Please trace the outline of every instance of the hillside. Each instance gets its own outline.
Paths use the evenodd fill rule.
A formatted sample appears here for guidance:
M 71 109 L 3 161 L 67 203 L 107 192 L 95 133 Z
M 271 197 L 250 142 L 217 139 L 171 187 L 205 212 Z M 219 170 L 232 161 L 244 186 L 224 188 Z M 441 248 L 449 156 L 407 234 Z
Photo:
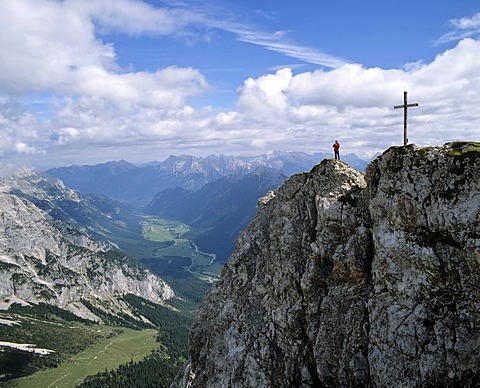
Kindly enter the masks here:
M 231 386 L 253 387 L 332 386 L 477 386 L 480 382 L 480 274 L 480 143 L 456 142 L 439 147 L 419 148 L 412 146 L 390 148 L 368 166 L 365 176 L 341 161 L 325 160 L 308 173 L 295 175 L 271 195 L 261 200 L 255 219 L 237 240 L 235 251 L 224 268 L 220 281 L 211 288 L 203 302 L 190 333 L 190 362 L 173 385 L 180 387 Z
M 124 295 L 133 294 L 158 303 L 173 296 L 173 292 L 167 284 L 143 266 L 123 253 L 113 249 L 109 244 L 96 241 L 76 224 L 72 218 L 54 203 L 75 204 L 80 208 L 81 200 L 78 193 L 64 187 L 60 181 L 53 182 L 25 169 L 15 176 L 2 181 L 0 196 L 0 228 L 3 232 L 0 236 L 0 261 L 1 267 L 0 298 L 3 306 L 14 303 L 27 304 L 46 303 L 67 310 L 80 317 L 95 321 L 103 321 L 90 307 L 90 305 L 106 313 L 119 315 L 127 313 L 131 310 L 121 299 Z M 44 206 L 50 214 L 35 205 L 33 200 Z
M 59 181 L 28 170 L 21 170 L 16 175 L 0 180 L 0 298 L 0 384 L 9 380 L 9 386 L 32 386 L 30 378 L 39 386 L 46 386 L 58 379 L 62 379 L 58 386 L 72 386 L 64 377 L 71 374 L 78 384 L 88 375 L 136 360 L 127 369 L 131 372 L 136 369 L 137 381 L 143 381 L 144 377 L 137 372 L 143 368 L 163 381 L 171 381 L 172 372 L 185 357 L 186 337 L 191 321 L 190 314 L 182 313 L 193 306 L 177 298 L 169 285 L 139 262 L 116 248 L 107 238 L 115 233 L 127 233 L 134 220 L 124 214 L 122 207 L 104 199 L 85 197 L 73 190 L 67 188 Z M 77 354 L 84 352 L 101 361 L 94 352 L 104 354 L 106 348 L 115 343 L 114 350 L 100 368 Z M 130 340 L 130 345 L 122 351 L 122 343 Z M 93 234 L 103 237 L 103 241 L 94 240 Z M 150 329 L 144 336 L 136 331 Z M 70 370 L 62 375 L 54 374 L 66 369 Z M 69 362 L 75 356 L 80 357 L 73 363 Z M 156 334 L 156 329 L 162 327 L 162 332 Z M 11 381 L 23 376 L 25 380 Z M 142 338 L 142 343 L 137 343 L 137 338 Z M 49 381 L 45 385 L 38 381 Z

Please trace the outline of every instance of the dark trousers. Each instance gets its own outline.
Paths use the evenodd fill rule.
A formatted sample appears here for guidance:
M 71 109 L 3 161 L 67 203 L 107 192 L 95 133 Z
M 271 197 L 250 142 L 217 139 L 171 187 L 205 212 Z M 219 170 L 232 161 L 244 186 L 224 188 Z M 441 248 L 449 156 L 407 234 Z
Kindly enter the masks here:
M 334 153 L 335 155 L 335 159 L 336 159 L 340 160 L 340 156 L 339 151 L 335 151 Z

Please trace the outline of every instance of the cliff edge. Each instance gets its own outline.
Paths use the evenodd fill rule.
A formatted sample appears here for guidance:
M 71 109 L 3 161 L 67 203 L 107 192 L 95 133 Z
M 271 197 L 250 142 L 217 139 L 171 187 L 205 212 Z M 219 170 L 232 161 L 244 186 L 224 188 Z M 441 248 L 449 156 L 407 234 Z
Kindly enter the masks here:
M 480 383 L 480 143 L 457 142 L 438 147 L 422 148 L 411 146 L 391 148 L 368 165 L 365 176 L 342 162 L 330 159 L 323 161 L 308 173 L 294 175 L 274 193 L 260 200 L 256 218 L 237 240 L 235 251 L 224 268 L 220 281 L 211 288 L 203 302 L 190 333 L 190 362 L 172 386 L 211 387 L 405 386 L 473 386 Z

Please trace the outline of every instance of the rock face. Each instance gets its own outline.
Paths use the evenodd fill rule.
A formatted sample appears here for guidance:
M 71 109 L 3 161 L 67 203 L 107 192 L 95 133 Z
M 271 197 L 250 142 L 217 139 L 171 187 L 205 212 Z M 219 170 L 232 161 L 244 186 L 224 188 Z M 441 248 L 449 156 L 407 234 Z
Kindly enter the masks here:
M 0 195 L 0 308 L 5 308 L 14 303 L 31 304 L 46 303 L 68 310 L 79 316 L 92 320 L 102 321 L 89 306 L 93 306 L 110 314 L 132 314 L 128 305 L 121 300 L 124 295 L 131 294 L 159 303 L 174 296 L 173 291 L 165 282 L 138 263 L 120 252 L 111 250 L 105 243 L 101 244 L 92 239 L 86 234 L 51 216 L 26 199 L 9 193 L 14 188 L 22 187 L 31 197 L 43 202 L 47 201 L 44 190 L 35 183 L 35 173 L 22 171 L 17 176 L 1 181 Z M 56 190 L 71 198 L 75 193 L 59 183 Z M 39 178 L 37 182 L 45 182 Z
M 325 160 L 310 172 L 293 176 L 273 194 L 259 201 L 256 219 L 237 239 L 236 250 L 225 267 L 220 281 L 207 294 L 190 333 L 190 362 L 173 386 L 210 387 L 405 386 L 451 386 L 455 384 L 472 385 L 479 383 L 480 365 L 480 145 L 476 143 L 451 143 L 441 147 L 419 149 L 414 146 L 391 148 L 369 165 L 364 176 L 341 161 Z

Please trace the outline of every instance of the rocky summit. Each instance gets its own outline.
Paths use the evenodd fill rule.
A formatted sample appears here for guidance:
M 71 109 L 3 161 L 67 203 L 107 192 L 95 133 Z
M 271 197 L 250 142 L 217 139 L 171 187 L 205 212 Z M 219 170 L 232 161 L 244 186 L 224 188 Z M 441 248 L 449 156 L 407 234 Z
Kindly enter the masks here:
M 413 145 L 391 148 L 368 165 L 365 176 L 341 161 L 326 159 L 307 173 L 294 175 L 276 191 L 259 201 L 256 218 L 237 239 L 235 251 L 224 268 L 221 279 L 208 293 L 200 309 L 190 333 L 190 362 L 177 377 L 174 387 L 260 387 L 357 386 L 392 387 L 475 386 L 480 383 L 480 143 L 457 142 L 438 147 L 420 148 Z

